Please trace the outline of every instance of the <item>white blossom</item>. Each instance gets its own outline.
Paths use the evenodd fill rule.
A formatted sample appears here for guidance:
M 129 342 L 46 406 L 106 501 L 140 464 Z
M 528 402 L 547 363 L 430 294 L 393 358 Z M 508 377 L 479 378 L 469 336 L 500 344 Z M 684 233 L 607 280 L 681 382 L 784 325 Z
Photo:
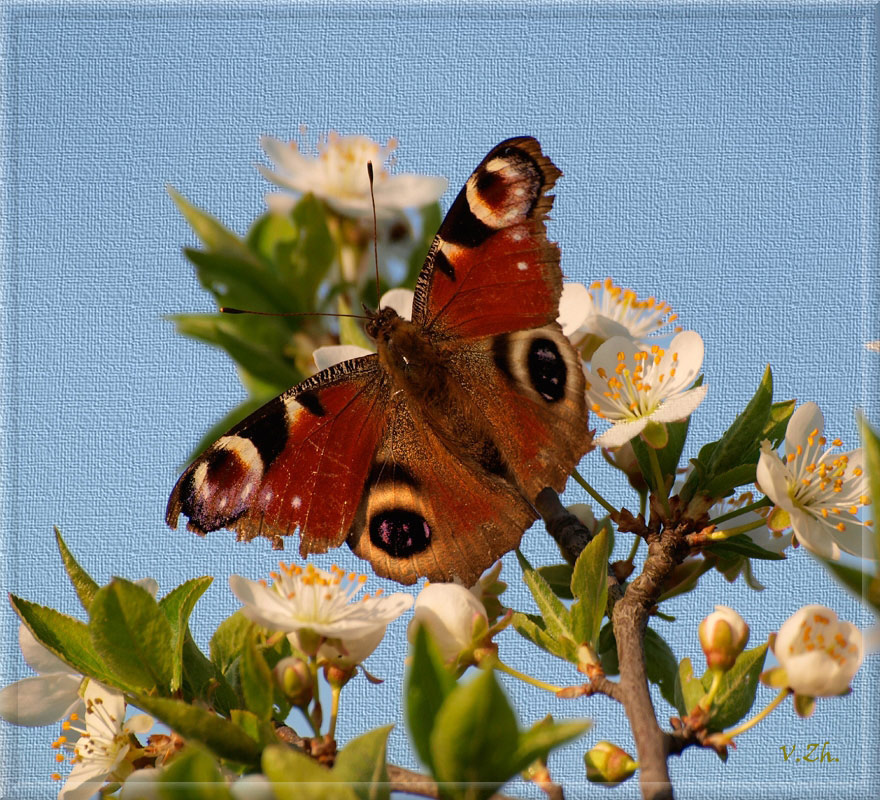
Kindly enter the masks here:
M 862 662 L 864 651 L 862 634 L 853 624 L 839 619 L 835 611 L 820 605 L 809 605 L 800 609 L 783 624 L 776 637 L 773 652 L 785 673 L 784 683 L 796 693 L 812 697 L 833 696 L 845 692 Z
M 262 138 L 261 145 L 275 165 L 275 171 L 261 165 L 257 168 L 269 181 L 298 194 L 313 193 L 339 213 L 353 218 L 371 218 L 372 210 L 367 162 L 372 162 L 374 175 L 374 193 L 377 216 L 381 218 L 407 209 L 420 208 L 436 201 L 447 190 L 446 178 L 405 173 L 392 176 L 385 166 L 397 144 L 391 139 L 383 146 L 364 136 L 342 136 L 332 132 L 317 144 L 317 155 L 302 154 L 296 141 L 284 142 L 268 136 Z M 272 209 L 279 203 L 270 196 L 266 201 Z
M 482 643 L 489 629 L 487 612 L 484 606 L 470 590 L 457 583 L 429 583 L 421 591 L 416 599 L 413 617 L 409 624 L 407 634 L 410 641 L 414 642 L 416 629 L 420 625 L 426 626 L 444 661 L 450 663 L 466 658 L 473 649 Z
M 757 481 L 763 492 L 772 500 L 776 507 L 769 517 L 771 527 L 784 527 L 790 524 L 798 541 L 808 549 L 825 558 L 839 559 L 840 549 L 863 557 L 872 551 L 865 544 L 869 522 L 858 518 L 860 508 L 868 505 L 867 481 L 863 466 L 863 453 L 861 449 L 840 453 L 836 452 L 842 443 L 837 438 L 828 447 L 824 434 L 824 418 L 817 404 L 809 402 L 799 407 L 790 417 L 785 436 L 785 461 L 773 450 L 769 441 L 764 440 L 757 470 Z
M 602 281 L 595 281 L 588 287 L 579 283 L 564 284 L 560 304 L 560 313 L 557 320 L 575 347 L 581 347 L 589 337 L 595 337 L 595 345 L 589 348 L 591 353 L 602 342 L 614 336 L 623 336 L 633 339 L 643 348 L 649 348 L 651 343 L 647 337 L 677 319 L 669 305 L 652 297 L 640 301 L 635 291 L 616 286 L 609 277 Z
M 366 576 L 347 575 L 335 565 L 328 572 L 310 565 L 304 569 L 298 566 L 281 563 L 277 573 L 272 573 L 273 586 L 234 575 L 229 578 L 231 590 L 244 605 L 243 613 L 251 620 L 268 629 L 289 634 L 293 643 L 302 646 L 304 636 L 311 638 L 318 637 L 324 640 L 317 655 L 347 667 L 359 663 L 371 653 L 383 638 L 387 625 L 411 607 L 413 600 L 410 594 L 396 593 L 382 598 L 380 589 L 375 594 L 363 596 L 358 602 L 352 602 L 365 583 Z
M 137 714 L 125 720 L 126 704 L 122 695 L 90 679 L 84 693 L 85 709 L 84 727 L 73 724 L 66 724 L 65 730 L 74 730 L 80 735 L 75 744 L 69 744 L 63 735 L 55 744 L 57 748 L 72 751 L 71 761 L 74 766 L 58 796 L 58 800 L 87 800 L 97 792 L 109 777 L 120 778 L 117 772 L 128 772 L 121 766 L 131 747 L 130 735 L 149 731 L 153 725 L 153 719 L 145 714 Z M 60 752 L 57 759 L 64 760 Z
M 650 422 L 661 423 L 674 422 L 688 417 L 705 397 L 706 386 L 688 388 L 698 376 L 702 365 L 704 350 L 702 338 L 697 332 L 687 331 L 675 335 L 667 350 L 655 345 L 648 351 L 641 350 L 634 340 L 616 335 L 604 343 L 594 353 L 587 379 L 587 400 L 593 412 L 612 423 L 612 427 L 596 438 L 596 445 L 606 448 L 619 447 L 641 433 Z
M 709 668 L 724 671 L 731 669 L 748 641 L 749 635 L 749 626 L 737 612 L 726 606 L 716 605 L 713 613 L 709 615 L 700 623 L 698 631 L 701 645 Z

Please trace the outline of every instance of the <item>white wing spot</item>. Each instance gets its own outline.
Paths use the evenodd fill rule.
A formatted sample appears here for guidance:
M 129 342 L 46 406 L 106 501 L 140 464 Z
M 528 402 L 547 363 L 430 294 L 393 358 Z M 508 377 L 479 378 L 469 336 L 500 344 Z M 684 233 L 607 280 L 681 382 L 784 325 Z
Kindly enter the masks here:
M 256 485 L 253 480 L 246 485 L 242 494 L 242 499 L 245 500 L 250 496 L 254 489 Z
M 300 496 L 294 496 L 291 501 L 291 506 L 295 509 L 300 508 L 302 504 L 302 500 Z
M 526 194 L 526 190 L 522 187 L 518 187 L 513 192 L 514 196 L 518 197 L 522 197 Z
M 218 509 L 223 509 L 227 504 L 228 498 L 225 496 L 220 499 L 220 500 L 218 504 Z
M 273 492 L 271 488 L 267 488 L 263 494 L 262 499 L 263 502 L 267 503 L 271 500 L 273 496 Z
M 517 268 L 521 271 L 526 271 L 528 268 L 528 263 L 524 261 L 521 261 L 517 263 Z
M 511 233 L 511 239 L 516 242 L 522 241 L 524 237 L 523 231 L 518 230 Z

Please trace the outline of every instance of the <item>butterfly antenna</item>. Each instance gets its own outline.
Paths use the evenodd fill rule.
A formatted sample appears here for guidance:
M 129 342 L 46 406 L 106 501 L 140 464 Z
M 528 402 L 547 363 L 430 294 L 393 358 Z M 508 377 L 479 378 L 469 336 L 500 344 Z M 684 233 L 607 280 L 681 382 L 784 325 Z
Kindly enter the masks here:
M 296 316 L 312 316 L 345 317 L 366 320 L 370 319 L 363 315 L 345 314 L 326 312 L 269 312 L 239 309 L 238 308 L 221 306 L 218 310 L 222 313 L 231 314 L 249 314 L 265 316 L 287 317 Z
M 377 302 L 377 309 L 378 305 L 380 288 L 379 281 L 378 248 L 377 218 L 374 191 L 374 175 L 372 161 L 367 161 L 367 169 L 370 187 L 370 191 L 372 207 L 374 232 L 374 258 L 376 278 Z

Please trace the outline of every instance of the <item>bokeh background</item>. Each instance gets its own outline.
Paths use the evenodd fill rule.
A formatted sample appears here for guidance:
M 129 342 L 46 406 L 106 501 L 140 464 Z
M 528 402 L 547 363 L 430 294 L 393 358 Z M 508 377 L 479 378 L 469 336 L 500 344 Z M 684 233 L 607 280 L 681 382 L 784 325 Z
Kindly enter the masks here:
M 260 134 L 292 139 L 300 127 L 399 138 L 398 169 L 449 177 L 444 209 L 483 154 L 506 136 L 533 134 L 566 175 L 559 184 L 550 235 L 561 243 L 563 271 L 571 281 L 605 278 L 664 299 L 705 339 L 708 397 L 693 418 L 687 456 L 723 430 L 750 397 L 767 362 L 774 367 L 776 399 L 816 400 L 826 413 L 828 431 L 855 447 L 854 407 L 879 423 L 880 356 L 864 344 L 878 338 L 877 18 L 870 3 L 616 4 L 579 2 L 433 3 L 91 4 L 7 2 L 2 5 L 3 68 L 2 497 L 1 588 L 76 615 L 80 608 L 64 577 L 51 531 L 58 524 L 81 563 L 97 578 L 154 576 L 163 592 L 196 575 L 217 578 L 193 615 L 194 634 L 203 648 L 215 626 L 238 606 L 226 584 L 230 573 L 264 578 L 279 558 L 264 541 L 239 546 L 227 532 L 203 539 L 164 527 L 163 508 L 179 469 L 202 432 L 244 397 L 232 365 L 220 352 L 175 335 L 162 315 L 211 309 L 180 249 L 196 240 L 164 191 L 168 182 L 241 233 L 263 209 Z M 848 698 L 820 702 L 812 719 L 797 719 L 788 703 L 740 741 L 727 764 L 695 748 L 670 763 L 678 797 L 877 797 L 880 657 L 867 660 Z M 800 549 L 783 562 L 755 566 L 763 594 L 709 574 L 698 591 L 668 604 L 678 622 L 651 624 L 702 670 L 695 625 L 719 602 L 744 614 L 757 644 L 803 603 L 823 602 L 863 628 L 875 622 Z M 344 690 L 339 739 L 394 720 L 389 759 L 415 768 L 400 712 L 406 616 L 367 663 L 382 686 L 357 679 Z M 595 720 L 588 737 L 551 757 L 551 772 L 577 798 L 603 791 L 585 782 L 582 751 L 600 738 L 633 748 L 622 710 L 604 698 L 560 701 L 503 678 L 526 725 L 549 713 Z M 52 750 L 57 727 L 28 730 L 0 724 L 0 794 L 20 800 L 54 797 Z M 499 639 L 504 660 L 554 683 L 577 683 L 573 668 L 537 652 L 510 630 Z M 6 604 L 0 610 L 0 675 L 4 684 L 27 674 L 16 644 L 17 619 Z M 610 499 L 633 506 L 634 499 L 594 453 L 581 468 Z M 780 747 L 826 741 L 838 764 L 784 763 Z M 555 561 L 553 544 L 537 524 L 522 544 L 532 562 Z M 532 610 L 513 558 L 504 567 L 510 606 Z M 361 571 L 367 567 L 342 548 L 317 562 Z M 613 792 L 622 799 L 639 796 L 634 780 Z M 762 686 L 757 708 L 774 696 Z M 586 499 L 574 485 L 565 500 Z M 662 718 L 673 712 L 656 695 Z M 524 785 L 512 793 L 541 795 Z

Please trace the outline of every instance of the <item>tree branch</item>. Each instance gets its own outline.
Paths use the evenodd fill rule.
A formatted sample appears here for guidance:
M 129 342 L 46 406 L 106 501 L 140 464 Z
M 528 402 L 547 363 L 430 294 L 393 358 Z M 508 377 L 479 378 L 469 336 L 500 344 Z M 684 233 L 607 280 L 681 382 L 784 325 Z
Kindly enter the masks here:
M 676 529 L 648 535 L 648 555 L 642 572 L 628 587 L 623 597 L 615 605 L 612 618 L 617 645 L 621 679 L 619 684 L 623 704 L 632 729 L 638 752 L 640 782 L 644 800 L 670 800 L 673 796 L 666 760 L 669 754 L 667 735 L 659 727 L 649 690 L 644 657 L 644 635 L 650 610 L 655 604 L 669 575 L 687 553 L 687 545 L 682 534 Z

